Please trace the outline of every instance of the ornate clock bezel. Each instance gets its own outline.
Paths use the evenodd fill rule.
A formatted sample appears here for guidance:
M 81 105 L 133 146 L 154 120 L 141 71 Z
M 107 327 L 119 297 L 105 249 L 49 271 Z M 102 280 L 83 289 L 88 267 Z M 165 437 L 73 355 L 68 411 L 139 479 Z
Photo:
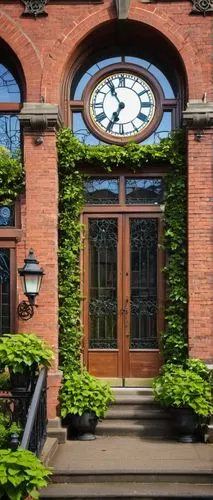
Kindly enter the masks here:
M 124 145 L 130 141 L 133 141 L 138 143 L 144 140 L 154 132 L 162 119 L 163 111 L 163 106 L 164 96 L 163 91 L 160 85 L 153 75 L 152 75 L 146 70 L 137 65 L 129 63 L 116 63 L 101 70 L 92 77 L 86 86 L 83 93 L 83 116 L 88 129 L 99 139 L 107 143 L 120 145 Z M 150 87 L 155 99 L 155 113 L 149 124 L 142 130 L 138 133 L 133 135 L 123 137 L 113 136 L 113 135 L 101 130 L 95 123 L 90 113 L 90 100 L 93 93 L 98 84 L 107 77 L 113 74 L 119 73 L 120 72 L 128 72 L 143 79 L 148 85 Z

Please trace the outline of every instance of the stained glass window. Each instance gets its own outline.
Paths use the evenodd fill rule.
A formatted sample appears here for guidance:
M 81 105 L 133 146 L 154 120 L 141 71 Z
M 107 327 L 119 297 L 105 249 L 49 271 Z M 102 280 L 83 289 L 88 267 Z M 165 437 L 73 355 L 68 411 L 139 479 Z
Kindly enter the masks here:
M 0 248 L 0 334 L 9 333 L 10 329 L 10 259 L 9 250 Z
M 164 191 L 164 184 L 162 178 L 129 178 L 125 180 L 126 203 L 129 205 L 140 204 L 157 204 L 162 203 L 163 199 Z
M 156 322 L 157 314 L 157 255 L 158 233 L 158 220 L 153 218 L 132 218 L 130 226 L 131 264 L 131 318 L 130 341 L 130 346 L 132 349 L 153 348 L 157 348 L 157 326 Z
M 89 307 L 90 335 L 89 347 L 105 349 L 110 348 L 117 348 L 117 243 L 118 235 L 117 220 L 112 218 L 103 219 L 101 218 L 97 218 L 89 220 L 89 267 L 90 271 L 89 282 L 89 294 L 90 298 Z
M 119 180 L 110 178 L 111 179 L 103 178 L 91 178 L 85 182 L 86 203 L 91 204 L 115 204 L 119 203 Z

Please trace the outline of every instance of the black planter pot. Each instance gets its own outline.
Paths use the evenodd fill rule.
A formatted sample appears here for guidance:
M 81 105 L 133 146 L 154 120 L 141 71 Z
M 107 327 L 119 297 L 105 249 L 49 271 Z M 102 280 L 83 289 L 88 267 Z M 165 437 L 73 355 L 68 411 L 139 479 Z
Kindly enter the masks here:
M 11 368 L 9 371 L 10 375 L 11 393 L 15 395 L 18 394 L 23 394 L 27 392 L 31 392 L 33 389 L 35 381 L 36 367 L 37 366 L 30 366 L 32 367 L 27 367 L 25 368 L 23 373 L 13 372 Z
M 186 443 L 193 443 L 199 441 L 199 434 L 200 418 L 192 409 L 188 408 L 170 408 L 171 418 L 171 424 L 173 433 L 176 438 L 179 442 Z
M 84 413 L 81 416 L 77 414 L 75 415 L 70 415 L 69 417 L 69 421 L 68 436 L 76 438 L 76 439 L 81 441 L 92 440 L 96 439 L 95 432 L 98 421 L 98 418 L 94 412 L 90 411 Z

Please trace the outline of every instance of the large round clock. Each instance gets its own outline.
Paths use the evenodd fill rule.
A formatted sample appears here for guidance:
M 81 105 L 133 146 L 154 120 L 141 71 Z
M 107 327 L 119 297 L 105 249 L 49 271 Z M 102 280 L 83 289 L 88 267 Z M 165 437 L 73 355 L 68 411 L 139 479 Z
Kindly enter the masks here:
M 87 125 L 93 132 L 97 136 L 107 142 L 122 144 L 132 140 L 139 142 L 146 138 L 157 127 L 162 115 L 162 92 L 157 82 L 148 73 L 135 65 L 126 64 L 120 65 L 116 64 L 102 71 L 91 80 L 85 91 L 85 102 L 84 115 Z

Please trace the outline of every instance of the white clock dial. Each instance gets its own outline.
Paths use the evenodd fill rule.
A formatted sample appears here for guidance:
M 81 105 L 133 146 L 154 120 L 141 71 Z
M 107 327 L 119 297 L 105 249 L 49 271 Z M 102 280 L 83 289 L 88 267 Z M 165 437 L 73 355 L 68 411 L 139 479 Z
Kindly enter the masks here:
M 129 72 L 119 72 L 121 73 L 112 74 L 103 79 L 96 87 L 93 92 L 90 99 L 90 116 L 97 127 L 104 132 L 116 137 L 130 137 L 139 133 L 148 126 L 154 117 L 155 109 L 155 97 L 149 85 L 145 80 L 138 76 Z

